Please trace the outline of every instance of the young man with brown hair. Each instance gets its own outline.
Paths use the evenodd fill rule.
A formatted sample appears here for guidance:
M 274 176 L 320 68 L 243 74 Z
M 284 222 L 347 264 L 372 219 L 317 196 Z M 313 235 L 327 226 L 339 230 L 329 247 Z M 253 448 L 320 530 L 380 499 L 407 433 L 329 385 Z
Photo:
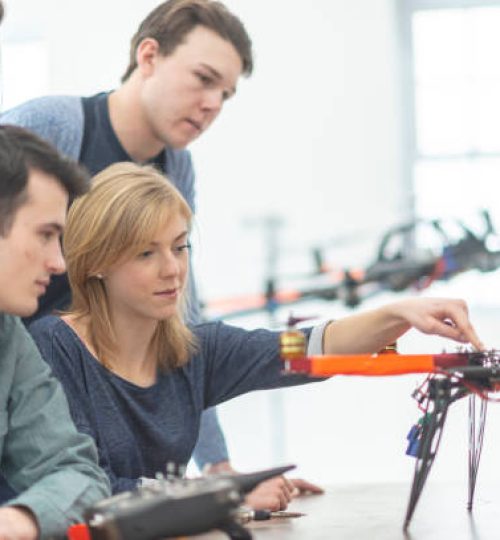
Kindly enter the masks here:
M 107 479 L 97 464 L 97 453 L 91 438 L 77 431 L 70 417 L 67 401 L 59 384 L 53 377 L 23 325 L 16 316 L 28 316 L 38 308 L 38 298 L 45 290 L 52 275 L 63 272 L 65 268 L 60 246 L 60 237 L 65 223 L 68 200 L 86 190 L 87 174 L 68 159 L 62 158 L 45 142 L 24 129 L 12 126 L 0 126 L 0 472 L 17 495 L 0 509 L 0 538 L 26 540 L 63 534 L 70 524 L 82 519 L 85 508 L 110 493 Z

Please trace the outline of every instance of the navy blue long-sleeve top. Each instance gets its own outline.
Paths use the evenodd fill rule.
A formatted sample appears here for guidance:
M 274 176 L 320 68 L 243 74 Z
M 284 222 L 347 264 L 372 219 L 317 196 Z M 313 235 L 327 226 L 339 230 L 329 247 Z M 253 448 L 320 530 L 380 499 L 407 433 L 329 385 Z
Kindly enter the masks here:
M 74 331 L 58 317 L 48 315 L 30 326 L 30 331 L 42 354 L 65 389 L 73 418 L 79 430 L 91 435 L 96 440 L 101 465 L 109 475 L 114 493 L 133 489 L 141 477 L 154 477 L 155 473 L 164 471 L 167 462 L 187 463 L 195 445 L 198 433 L 201 413 L 205 409 L 249 391 L 301 384 L 311 380 L 303 376 L 282 374 L 282 363 L 279 357 L 278 334 L 265 330 L 248 331 L 218 322 L 198 325 L 193 330 L 198 342 L 198 351 L 185 366 L 171 371 L 158 373 L 156 383 L 148 387 L 140 387 L 116 375 L 102 365 L 89 351 Z

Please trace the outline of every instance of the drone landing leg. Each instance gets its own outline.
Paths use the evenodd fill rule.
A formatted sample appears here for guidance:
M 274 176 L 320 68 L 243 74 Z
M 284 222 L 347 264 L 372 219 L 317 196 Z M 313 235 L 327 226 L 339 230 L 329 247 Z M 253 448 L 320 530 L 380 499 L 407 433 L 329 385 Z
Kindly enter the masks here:
M 442 379 L 434 378 L 429 381 L 429 406 L 432 401 L 434 409 L 430 412 L 426 409 L 422 430 L 422 434 L 418 456 L 416 460 L 414 476 L 403 529 L 406 530 L 408 527 L 421 494 L 438 449 L 446 416 L 451 399 L 451 385 L 449 379 Z
M 469 480 L 468 483 L 468 498 L 467 509 L 472 511 L 478 469 L 482 450 L 487 409 L 487 401 L 481 398 L 481 402 L 478 421 L 480 425 L 476 426 L 476 401 L 478 398 L 472 394 L 469 397 L 469 438 L 468 461 Z

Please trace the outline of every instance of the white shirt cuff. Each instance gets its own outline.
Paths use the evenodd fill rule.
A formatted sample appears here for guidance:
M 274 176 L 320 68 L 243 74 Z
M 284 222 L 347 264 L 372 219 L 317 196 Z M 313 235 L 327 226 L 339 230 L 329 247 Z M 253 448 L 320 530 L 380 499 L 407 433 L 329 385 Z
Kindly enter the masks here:
M 326 326 L 332 321 L 326 321 L 321 324 L 314 327 L 311 332 L 308 343 L 307 352 L 307 356 L 312 356 L 319 355 L 323 354 L 323 337 Z

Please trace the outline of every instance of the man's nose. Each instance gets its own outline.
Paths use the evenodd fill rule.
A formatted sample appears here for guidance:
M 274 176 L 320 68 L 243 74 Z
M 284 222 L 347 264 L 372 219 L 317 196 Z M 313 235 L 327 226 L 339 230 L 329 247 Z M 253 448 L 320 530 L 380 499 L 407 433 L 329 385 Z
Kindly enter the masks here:
M 62 274 L 66 270 L 66 266 L 61 247 L 59 240 L 53 244 L 49 257 L 47 264 L 48 270 L 50 274 Z
M 224 93 L 222 89 L 213 88 L 215 89 L 210 89 L 205 92 L 203 103 L 203 108 L 215 112 L 219 112 L 222 108 L 224 100 Z

